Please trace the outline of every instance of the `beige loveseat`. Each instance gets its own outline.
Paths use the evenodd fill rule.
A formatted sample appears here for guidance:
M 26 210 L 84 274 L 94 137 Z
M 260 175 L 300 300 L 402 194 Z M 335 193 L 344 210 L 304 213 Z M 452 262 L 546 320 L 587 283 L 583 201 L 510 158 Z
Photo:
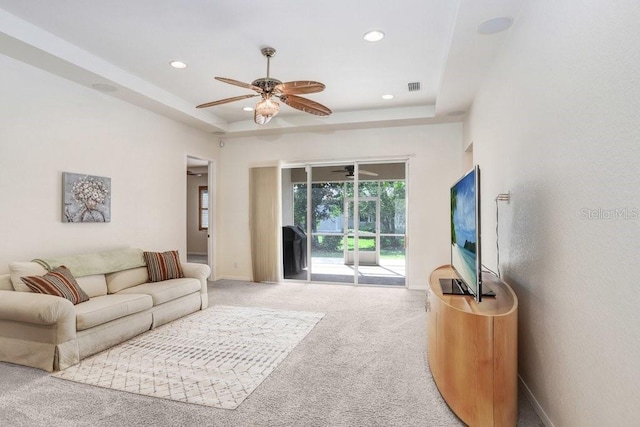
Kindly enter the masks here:
M 61 259 L 70 269 L 78 284 L 91 299 L 75 305 L 67 299 L 56 296 L 34 293 L 19 279 L 25 276 L 44 275 L 48 271 L 38 262 L 10 263 L 10 274 L 0 275 L 0 361 L 4 361 L 38 368 L 51 372 L 76 364 L 82 359 L 158 326 L 207 307 L 207 280 L 211 269 L 205 264 L 181 263 L 184 278 L 179 278 L 150 283 L 141 249 L 123 250 Z M 91 268 L 85 268 L 86 264 L 91 264 Z

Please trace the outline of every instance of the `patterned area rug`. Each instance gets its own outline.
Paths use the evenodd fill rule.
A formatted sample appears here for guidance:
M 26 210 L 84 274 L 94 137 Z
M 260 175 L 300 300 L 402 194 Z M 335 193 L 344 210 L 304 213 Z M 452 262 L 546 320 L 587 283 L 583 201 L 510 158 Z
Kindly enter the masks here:
M 225 409 L 236 409 L 268 375 L 275 369 L 325 315 L 318 313 L 224 306 L 214 306 L 157 328 L 103 352 L 82 360 L 79 364 L 51 375 L 57 378 L 144 395 Z

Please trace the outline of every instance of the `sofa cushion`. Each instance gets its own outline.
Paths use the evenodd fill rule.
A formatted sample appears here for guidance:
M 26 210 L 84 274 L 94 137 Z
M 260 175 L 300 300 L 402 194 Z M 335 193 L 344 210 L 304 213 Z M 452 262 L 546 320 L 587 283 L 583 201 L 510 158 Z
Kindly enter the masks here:
M 69 270 L 66 266 L 61 266 L 42 276 L 26 276 L 21 278 L 24 283 L 34 292 L 43 294 L 52 295 L 65 298 L 72 302 L 74 305 L 89 300 L 88 295 L 82 290 Z
M 99 274 L 95 275 L 81 277 L 77 277 L 76 280 L 78 284 L 86 293 L 90 298 L 107 294 L 107 285 L 106 280 L 104 274 Z
M 118 295 L 125 294 L 146 294 L 151 296 L 153 300 L 153 305 L 156 306 L 192 293 L 199 292 L 201 287 L 199 280 L 191 278 L 181 278 L 179 279 L 172 279 L 160 282 L 142 284 L 137 286 L 125 289 L 118 293 Z
M 11 275 L 9 274 L 0 274 L 0 290 L 14 291 L 15 290 L 11 281 Z
M 9 266 L 11 277 L 11 281 L 15 291 L 26 292 L 33 292 L 21 279 L 21 277 L 28 276 L 41 276 L 47 273 L 47 270 L 41 265 L 35 262 L 10 262 Z
M 178 251 L 174 250 L 160 253 L 156 252 L 143 252 L 143 256 L 145 260 L 150 282 L 157 282 L 172 279 L 183 278 L 184 276 L 181 266 Z
M 78 331 L 85 330 L 98 325 L 136 313 L 143 311 L 152 307 L 153 303 L 152 299 L 149 295 L 137 294 L 119 294 L 115 295 L 98 296 L 75 306 L 76 314 L 76 327 Z
M 147 266 L 115 272 L 105 275 L 109 295 L 110 294 L 116 293 L 124 289 L 148 282 Z

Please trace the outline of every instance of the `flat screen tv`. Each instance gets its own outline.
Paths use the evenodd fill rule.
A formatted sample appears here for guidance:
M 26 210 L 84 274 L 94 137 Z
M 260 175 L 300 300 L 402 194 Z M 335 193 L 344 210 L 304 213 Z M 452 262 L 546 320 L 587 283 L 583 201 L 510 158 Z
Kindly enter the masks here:
M 443 293 L 450 294 L 471 295 L 477 302 L 481 301 L 483 295 L 482 284 L 482 276 L 480 222 L 480 169 L 477 165 L 467 173 L 450 188 L 451 252 L 451 265 L 457 274 L 458 278 L 449 280 L 442 280 Z M 492 293 L 485 293 L 484 296 L 492 296 Z

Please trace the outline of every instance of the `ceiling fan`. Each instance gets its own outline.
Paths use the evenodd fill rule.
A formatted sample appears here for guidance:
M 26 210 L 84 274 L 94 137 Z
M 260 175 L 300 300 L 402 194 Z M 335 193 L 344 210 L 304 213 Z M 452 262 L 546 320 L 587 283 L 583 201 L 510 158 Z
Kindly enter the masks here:
M 245 99 L 258 96 L 262 98 L 256 105 L 254 112 L 254 120 L 256 124 L 267 124 L 279 111 L 279 103 L 272 98 L 277 98 L 282 102 L 289 106 L 304 112 L 320 116 L 328 116 L 333 112 L 325 106 L 316 102 L 296 95 L 321 92 L 325 89 L 325 85 L 319 82 L 311 81 L 293 81 L 284 83 L 276 79 L 269 77 L 270 61 L 277 51 L 269 46 L 261 49 L 261 54 L 267 58 L 267 76 L 255 80 L 250 84 L 223 77 L 215 77 L 216 80 L 255 91 L 256 94 L 243 95 L 202 104 L 195 108 L 205 108 Z
M 355 174 L 355 167 L 352 165 L 346 165 L 343 169 L 333 170 L 330 172 L 335 173 L 345 173 L 345 177 L 352 178 L 354 178 Z M 378 173 L 373 172 L 361 169 L 359 169 L 359 174 L 363 175 L 374 176 L 378 176 Z

